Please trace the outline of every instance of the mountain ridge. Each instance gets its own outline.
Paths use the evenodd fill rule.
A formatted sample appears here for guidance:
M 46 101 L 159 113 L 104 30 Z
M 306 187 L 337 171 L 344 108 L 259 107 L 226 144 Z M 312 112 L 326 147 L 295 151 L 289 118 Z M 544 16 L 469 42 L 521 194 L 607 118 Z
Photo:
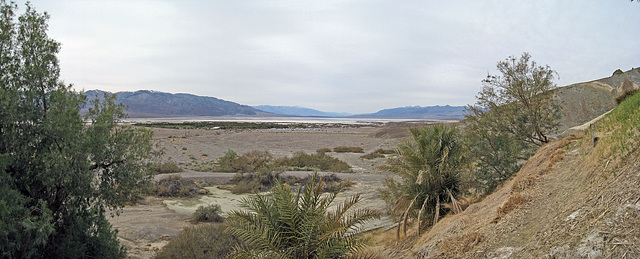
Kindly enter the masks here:
M 112 93 L 117 96 L 117 102 L 128 106 L 127 112 L 131 118 L 142 117 L 168 117 L 191 116 L 267 116 L 273 114 L 257 110 L 249 106 L 212 97 L 207 97 L 184 93 L 169 93 L 150 90 L 140 90 L 136 91 L 127 91 Z M 111 92 L 99 90 L 90 90 L 83 93 L 89 101 L 96 98 L 100 98 L 102 94 Z

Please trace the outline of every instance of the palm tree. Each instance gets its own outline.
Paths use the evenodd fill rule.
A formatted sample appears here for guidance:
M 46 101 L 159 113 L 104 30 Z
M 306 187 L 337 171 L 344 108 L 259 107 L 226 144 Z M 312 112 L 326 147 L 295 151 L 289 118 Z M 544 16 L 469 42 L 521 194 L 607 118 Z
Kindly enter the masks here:
M 397 146 L 397 156 L 388 160 L 385 168 L 401 177 L 402 181 L 398 182 L 390 178 L 385 181 L 385 189 L 381 190 L 382 196 L 392 208 L 392 214 L 399 218 L 398 230 L 397 234 L 399 239 L 402 226 L 406 235 L 407 222 L 409 218 L 418 218 L 418 235 L 424 227 L 435 223 L 446 211 L 442 204 L 451 202 L 451 207 L 456 213 L 461 210 L 455 198 L 459 194 L 461 169 L 466 163 L 466 152 L 456 128 L 439 124 L 430 127 L 414 128 L 410 129 L 412 140 Z
M 268 195 L 256 194 L 242 201 L 242 205 L 246 210 L 240 210 L 232 211 L 227 221 L 229 232 L 245 241 L 248 248 L 238 248 L 229 258 L 338 258 L 357 252 L 364 245 L 355 234 L 359 232 L 359 228 L 365 222 L 372 219 L 379 218 L 380 214 L 376 211 L 368 209 L 357 209 L 352 211 L 357 202 L 361 199 L 359 195 L 355 195 L 333 209 L 329 208 L 336 197 L 349 182 L 343 182 L 335 192 L 323 195 L 321 191 L 324 185 L 323 181 L 317 181 L 317 172 L 310 182 L 294 193 L 288 185 L 278 182 Z

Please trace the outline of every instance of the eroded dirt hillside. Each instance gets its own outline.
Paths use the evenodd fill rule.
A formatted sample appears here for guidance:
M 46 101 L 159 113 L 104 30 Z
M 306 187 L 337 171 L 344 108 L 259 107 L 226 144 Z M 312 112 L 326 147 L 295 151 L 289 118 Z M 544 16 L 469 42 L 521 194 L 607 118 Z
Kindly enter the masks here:
M 387 250 L 388 257 L 418 258 L 606 258 L 611 256 L 615 258 L 640 258 L 640 130 L 640 95 L 636 94 L 632 99 L 627 101 L 596 123 L 593 135 L 590 130 L 550 143 L 540 148 L 536 155 L 529 159 L 519 172 L 479 203 L 473 204 L 459 215 L 448 215 L 421 237 L 411 236 L 403 243 Z
M 579 83 L 557 88 L 554 92 L 554 102 L 562 108 L 561 111 L 562 117 L 559 129 L 560 136 L 564 137 L 577 132 L 567 131 L 570 128 L 587 122 L 614 108 L 617 104 L 616 99 L 620 96 L 629 91 L 640 88 L 640 68 L 635 68 L 625 72 L 619 71 L 614 72 L 612 76 L 588 82 Z

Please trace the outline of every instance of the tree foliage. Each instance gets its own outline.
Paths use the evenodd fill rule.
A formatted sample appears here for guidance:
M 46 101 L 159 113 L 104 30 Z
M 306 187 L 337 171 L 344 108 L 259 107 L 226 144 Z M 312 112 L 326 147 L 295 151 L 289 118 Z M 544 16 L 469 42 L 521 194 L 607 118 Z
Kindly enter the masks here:
M 398 236 L 403 225 L 405 230 L 408 218 L 417 218 L 419 231 L 423 228 L 438 220 L 439 216 L 445 213 L 444 203 L 456 204 L 456 197 L 460 191 L 460 172 L 465 168 L 467 160 L 467 152 L 458 132 L 455 128 L 440 124 L 434 126 L 410 129 L 412 139 L 398 146 L 397 151 L 397 156 L 388 160 L 385 168 L 401 177 L 402 181 L 398 182 L 390 178 L 385 181 L 385 187 L 380 193 L 392 210 L 392 214 L 399 218 Z
M 330 207 L 336 197 L 348 183 L 346 182 L 334 192 L 327 195 L 322 194 L 324 183 L 316 180 L 317 174 L 314 174 L 311 181 L 294 193 L 289 186 L 280 182 L 272 189 L 270 194 L 266 195 L 256 194 L 242 201 L 242 205 L 246 210 L 232 211 L 227 221 L 229 232 L 243 240 L 251 249 L 238 248 L 230 257 L 235 258 L 338 258 L 357 251 L 363 245 L 356 235 L 359 226 L 366 221 L 380 217 L 378 212 L 367 209 L 354 209 L 355 205 L 361 200 L 360 196 L 356 195 L 346 200 L 331 211 Z
M 2 220 L 0 231 L 0 251 L 3 257 L 75 258 L 82 257 L 112 258 L 122 256 L 123 252 L 105 215 L 108 211 L 117 210 L 139 194 L 140 187 L 147 181 L 147 158 L 151 151 L 151 132 L 118 125 L 119 121 L 125 116 L 122 105 L 115 104 L 115 96 L 106 96 L 101 100 L 94 101 L 86 115 L 81 115 L 80 110 L 85 104 L 85 97 L 73 90 L 59 79 L 60 70 L 56 56 L 60 48 L 60 44 L 47 36 L 47 23 L 49 16 L 45 13 L 39 13 L 27 3 L 25 13 L 16 18 L 18 8 L 15 3 L 0 0 L 0 194 L 0 216 Z
M 477 95 L 477 101 L 475 105 L 470 105 L 467 110 L 467 135 L 478 159 L 479 176 L 491 185 L 507 177 L 519 167 L 518 162 L 530 156 L 534 148 L 550 141 L 549 134 L 556 130 L 559 124 L 560 112 L 559 107 L 552 102 L 552 91 L 556 86 L 553 80 L 557 74 L 547 66 L 538 66 L 528 53 L 523 53 L 520 58 L 510 57 L 497 63 L 497 69 L 502 75 L 489 75 L 483 81 L 482 91 Z

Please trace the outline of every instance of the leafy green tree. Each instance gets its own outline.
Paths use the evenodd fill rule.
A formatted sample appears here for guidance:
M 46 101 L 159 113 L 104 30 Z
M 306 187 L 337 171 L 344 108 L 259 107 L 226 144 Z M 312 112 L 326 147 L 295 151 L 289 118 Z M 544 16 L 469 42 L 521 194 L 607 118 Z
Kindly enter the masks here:
M 547 66 L 538 66 L 528 53 L 523 53 L 520 58 L 510 57 L 497 63 L 497 69 L 503 75 L 499 76 L 488 75 L 483 81 L 483 87 L 477 98 L 477 103 L 468 107 L 466 134 L 469 138 L 473 152 L 477 156 L 479 173 L 480 178 L 491 187 L 519 169 L 519 162 L 529 157 L 535 148 L 550 141 L 549 135 L 558 128 L 560 116 L 560 108 L 552 102 L 553 90 L 556 86 L 553 80 L 557 74 Z
M 477 104 L 468 107 L 469 116 L 481 117 L 491 114 L 495 130 L 512 135 L 516 140 L 521 141 L 539 146 L 550 141 L 548 135 L 558 127 L 560 115 L 558 106 L 552 103 L 552 91 L 556 86 L 554 80 L 556 73 L 547 66 L 538 66 L 528 53 L 523 53 L 519 59 L 512 56 L 503 61 L 498 62 L 497 67 L 502 76 L 489 75 L 483 81 L 483 87 L 477 98 Z
M 115 103 L 115 96 L 106 96 L 101 100 L 93 101 L 87 115 L 80 115 L 80 109 L 86 105 L 85 96 L 75 92 L 60 80 L 57 54 L 61 45 L 47 36 L 47 23 L 49 16 L 45 13 L 39 13 L 27 3 L 25 13 L 16 18 L 17 4 L 0 0 L 0 219 L 0 252 L 2 257 L 19 258 L 77 258 L 82 257 L 105 258 L 123 257 L 125 251 L 118 243 L 115 234 L 106 218 L 107 213 L 116 211 L 139 194 L 140 188 L 148 181 L 147 160 L 152 150 L 151 131 L 122 126 L 117 123 L 124 117 L 123 106 Z
M 336 191 L 327 195 L 322 195 L 323 181 L 316 181 L 317 174 L 314 174 L 311 181 L 295 193 L 292 192 L 291 187 L 280 182 L 272 189 L 270 194 L 264 195 L 256 194 L 242 201 L 242 205 L 246 210 L 232 211 L 227 221 L 229 232 L 243 240 L 250 249 L 240 248 L 230 255 L 230 258 L 340 258 L 357 251 L 364 246 L 356 235 L 359 226 L 366 221 L 379 217 L 379 213 L 369 209 L 361 209 L 353 210 L 355 206 L 361 199 L 359 195 L 355 195 L 339 205 L 333 211 L 330 207 L 336 197 L 348 183 L 344 182 Z
M 390 178 L 385 180 L 385 188 L 380 191 L 383 198 L 391 208 L 392 214 L 399 217 L 398 239 L 403 226 L 406 235 L 407 222 L 409 218 L 417 218 L 419 234 L 423 228 L 436 222 L 447 211 L 442 204 L 450 202 L 457 213 L 460 209 L 455 198 L 460 193 L 460 173 L 467 164 L 467 151 L 456 128 L 439 124 L 434 126 L 410 129 L 412 139 L 398 146 L 396 157 L 388 159 L 385 168 L 401 177 L 402 181 L 398 182 Z

